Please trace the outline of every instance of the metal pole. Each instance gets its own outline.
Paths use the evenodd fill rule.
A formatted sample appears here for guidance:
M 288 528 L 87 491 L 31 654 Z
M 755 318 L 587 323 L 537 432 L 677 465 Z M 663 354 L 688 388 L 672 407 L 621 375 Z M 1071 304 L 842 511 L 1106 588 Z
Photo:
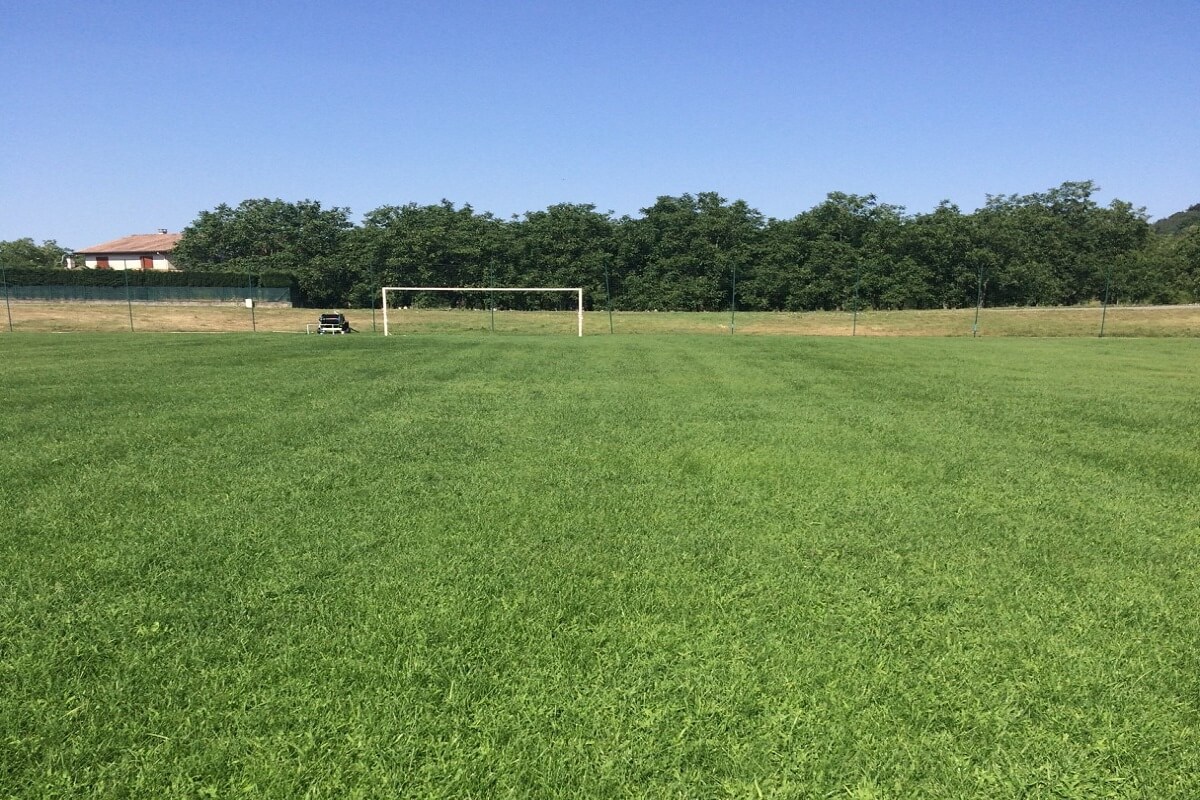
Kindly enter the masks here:
M 856 335 L 857 316 L 859 303 L 859 291 L 861 276 L 861 265 L 856 262 L 856 278 L 854 292 L 852 327 L 852 337 Z
M 973 338 L 978 337 L 980 312 L 982 304 L 983 263 L 981 262 L 979 268 L 978 278 L 977 305 L 972 331 Z
M 611 299 L 611 292 L 609 274 L 609 265 L 606 259 L 605 264 L 606 300 L 610 327 L 610 334 L 614 333 L 613 326 L 613 319 Z
M 1099 338 L 1103 338 L 1104 336 L 1107 307 L 1109 301 L 1109 297 L 1111 274 L 1111 263 L 1106 271 L 1106 276 L 1104 296 L 1102 310 L 1102 315 L 1099 333 Z
M 248 268 L 247 273 L 247 284 L 249 305 L 249 309 L 251 312 L 252 332 L 256 332 L 256 323 L 254 305 L 255 305 L 250 271 Z
M 125 281 L 125 288 L 129 321 L 130 331 L 134 333 L 134 327 L 132 311 L 132 306 L 130 297 L 129 276 L 129 270 L 127 266 L 123 269 Z
M 490 332 L 494 334 L 494 314 L 495 308 L 494 285 L 494 260 L 491 264 L 491 268 L 488 272 L 489 300 L 490 318 Z
M 732 335 L 735 331 L 736 299 L 736 280 L 737 276 L 736 267 L 736 261 L 730 266 L 732 267 L 731 290 L 731 324 L 730 329 Z
M 376 327 L 375 300 L 375 293 L 377 290 L 377 277 L 373 268 L 371 271 L 371 290 L 370 301 L 371 307 L 372 329 L 373 334 L 377 332 Z
M 0 266 L 0 280 L 3 284 L 8 324 L 8 330 L 11 334 L 13 331 L 13 326 L 9 294 L 6 275 L 6 271 Z

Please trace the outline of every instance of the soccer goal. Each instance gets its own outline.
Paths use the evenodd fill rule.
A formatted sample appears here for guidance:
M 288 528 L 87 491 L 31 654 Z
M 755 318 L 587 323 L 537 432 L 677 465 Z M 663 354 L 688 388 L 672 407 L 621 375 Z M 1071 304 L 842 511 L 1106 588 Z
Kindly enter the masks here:
M 579 287 L 568 288 L 560 287 L 490 287 L 486 288 L 472 287 L 382 287 L 383 324 L 384 336 L 389 335 L 389 292 L 394 293 L 406 292 L 410 293 L 427 292 L 480 293 L 484 292 L 497 294 L 514 293 L 551 293 L 558 292 L 575 294 L 577 299 L 577 333 L 578 337 L 583 337 L 583 289 Z

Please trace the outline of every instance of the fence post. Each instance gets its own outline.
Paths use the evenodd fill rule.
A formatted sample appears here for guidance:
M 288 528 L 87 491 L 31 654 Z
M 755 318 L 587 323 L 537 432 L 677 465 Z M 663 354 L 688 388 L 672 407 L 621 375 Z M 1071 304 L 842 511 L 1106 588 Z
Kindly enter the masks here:
M 977 303 L 972 331 L 973 338 L 978 337 L 980 310 L 981 310 L 983 295 L 983 262 L 981 261 L 979 266 L 977 290 Z
M 130 294 L 129 277 L 129 270 L 127 266 L 123 270 L 125 285 L 125 291 L 127 303 L 130 331 L 134 333 L 134 327 L 132 311 L 132 306 Z
M 490 332 L 494 334 L 495 330 L 494 323 L 495 311 L 494 275 L 495 271 L 495 259 L 491 261 L 490 269 L 485 268 L 487 275 L 487 280 L 489 291 L 489 298 L 488 302 L 489 308 Z
M 857 318 L 859 303 L 859 293 L 861 277 L 861 264 L 856 261 L 856 277 L 854 290 L 852 328 L 852 337 L 856 336 Z
M 732 270 L 731 277 L 731 320 L 730 331 L 732 335 L 735 331 L 736 301 L 737 263 L 734 260 L 731 265 Z
M 1105 287 L 1102 310 L 1102 315 L 1099 333 L 1099 338 L 1103 338 L 1104 336 L 1107 307 L 1109 301 L 1109 297 L 1111 273 L 1111 263 L 1106 273 Z
M 255 305 L 255 301 L 250 270 L 247 268 L 247 304 L 251 313 L 252 329 L 252 333 L 256 332 Z
M 378 279 L 373 265 L 370 272 L 371 278 L 371 287 L 370 302 L 371 308 L 372 330 L 373 334 L 377 332 L 376 327 L 375 293 L 378 289 Z
M 6 272 L 3 267 L 0 267 L 0 280 L 3 284 L 8 324 L 8 330 L 11 334 L 13 331 L 13 326 L 7 281 Z
M 611 298 L 611 291 L 609 273 L 609 264 L 606 258 L 605 266 L 606 301 L 609 321 L 610 333 L 611 335 L 613 332 L 613 316 Z

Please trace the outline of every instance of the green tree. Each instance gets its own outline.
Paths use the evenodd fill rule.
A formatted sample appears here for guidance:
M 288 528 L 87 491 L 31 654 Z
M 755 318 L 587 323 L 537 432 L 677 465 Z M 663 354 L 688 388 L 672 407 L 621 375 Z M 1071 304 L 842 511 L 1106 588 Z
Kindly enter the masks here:
M 486 286 L 492 263 L 507 251 L 507 232 L 503 223 L 489 213 L 476 213 L 469 204 L 458 207 L 448 199 L 438 205 L 383 206 L 366 214 L 360 229 L 349 239 L 346 259 L 359 276 L 370 275 L 381 285 L 406 286 Z M 479 308 L 486 300 L 479 294 L 467 294 L 457 298 L 431 294 L 429 297 L 401 298 L 405 302 L 458 303 Z
M 582 286 L 585 290 L 585 301 L 594 306 L 605 302 L 605 268 L 612 268 L 615 249 L 615 223 L 610 215 L 598 212 L 593 204 L 564 204 L 551 205 L 544 211 L 526 213 L 523 218 L 507 224 L 509 236 L 507 251 L 500 263 L 500 273 L 494 276 L 495 282 L 519 286 L 541 285 L 548 286 Z M 559 294 L 546 298 L 525 298 L 540 303 L 550 302 L 556 306 L 574 301 Z M 520 301 L 516 296 L 509 301 Z
M 1185 301 L 1188 296 L 1179 278 L 1184 268 L 1175 241 L 1161 236 L 1155 236 L 1144 246 L 1113 260 L 1105 279 L 1109 286 L 1110 302 L 1167 303 Z
M 811 277 L 805 286 L 795 287 L 802 307 L 810 309 L 832 309 L 849 308 L 853 300 L 855 286 L 863 276 L 864 269 L 879 269 L 873 260 L 880 255 L 879 239 L 872 240 L 871 232 L 882 216 L 891 216 L 898 213 L 894 208 L 880 205 L 874 195 L 859 195 L 831 192 L 824 201 L 796 218 L 793 232 L 807 242 L 808 271 Z
M 993 300 L 1000 304 L 1021 305 L 1071 304 L 1101 298 L 1109 272 L 1119 263 L 1128 261 L 1149 242 L 1150 230 L 1144 211 L 1117 199 L 1102 209 L 1091 197 L 1098 189 L 1092 181 L 1067 182 L 1042 194 L 989 196 L 986 206 L 974 215 L 982 245 L 995 256 L 996 270 L 990 283 Z
M 739 284 L 739 297 L 746 307 L 758 310 L 777 310 L 800 311 L 816 307 L 809 293 L 815 279 L 811 259 L 811 241 L 803 224 L 797 219 L 781 220 L 771 219 L 765 225 L 754 259 L 754 266 Z
M 971 218 L 963 215 L 958 207 L 944 200 L 933 212 L 917 215 L 905 226 L 895 252 L 898 257 L 921 265 L 925 271 L 926 298 L 930 307 L 955 308 L 974 305 L 977 297 L 977 261 L 971 259 L 970 254 L 978 248 L 975 228 Z
M 1178 212 L 1167 217 L 1154 222 L 1152 226 L 1156 233 L 1167 236 L 1176 236 L 1185 234 L 1189 229 L 1200 227 L 1200 204 L 1194 204 L 1184 211 Z
M 729 308 L 734 272 L 746 278 L 751 255 L 759 245 L 765 222 L 761 214 L 739 199 L 731 203 L 714 192 L 704 192 L 697 195 L 685 194 L 679 197 L 660 196 L 652 207 L 642 209 L 643 218 L 621 222 L 622 255 L 626 258 L 621 306 L 631 308 L 703 311 Z
M 1200 302 L 1200 225 L 1189 227 L 1174 243 L 1175 256 L 1177 268 L 1173 273 L 1173 283 L 1179 291 L 1178 299 L 1188 302 Z
M 233 208 L 223 203 L 211 211 L 203 211 L 192 224 L 185 228 L 172 257 L 184 269 L 209 270 L 298 272 L 318 259 L 336 254 L 348 230 L 353 227 L 348 218 L 350 209 L 336 207 L 325 209 L 316 201 L 287 202 L 279 199 L 248 199 Z
M 44 240 L 40 246 L 30 237 L 9 241 L 0 241 L 0 266 L 13 269 L 24 268 L 50 269 L 64 267 L 64 258 L 69 255 L 69 251 L 61 247 L 53 240 Z

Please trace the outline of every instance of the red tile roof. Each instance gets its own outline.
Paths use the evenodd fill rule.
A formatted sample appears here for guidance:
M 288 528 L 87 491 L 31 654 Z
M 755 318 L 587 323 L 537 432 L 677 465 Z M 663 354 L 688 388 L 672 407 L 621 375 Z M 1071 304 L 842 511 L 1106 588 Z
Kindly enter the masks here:
M 133 253 L 168 253 L 175 247 L 182 235 L 178 233 L 156 233 L 154 234 L 136 234 L 75 251 L 80 254 Z

